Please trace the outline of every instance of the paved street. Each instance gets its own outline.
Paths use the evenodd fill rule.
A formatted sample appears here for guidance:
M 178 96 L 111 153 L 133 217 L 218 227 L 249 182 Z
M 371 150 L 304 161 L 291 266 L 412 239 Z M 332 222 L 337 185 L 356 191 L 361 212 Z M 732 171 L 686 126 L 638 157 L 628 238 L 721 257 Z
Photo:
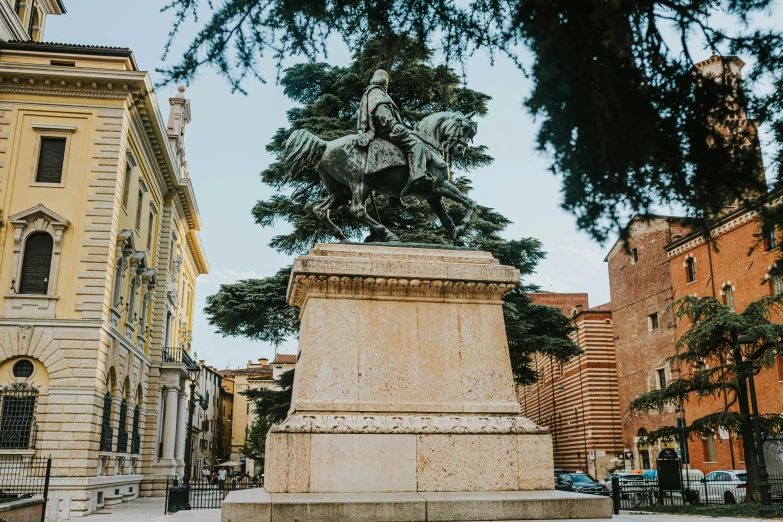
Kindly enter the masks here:
M 165 499 L 156 497 L 157 498 L 141 498 L 133 502 L 120 505 L 110 509 L 102 510 L 85 518 L 89 522 L 99 522 L 103 519 L 112 522 L 220 522 L 220 510 L 196 510 L 183 512 L 173 515 L 163 515 Z M 613 517 L 612 522 L 698 522 L 706 517 L 681 516 L 656 514 L 652 515 L 634 514 L 623 514 Z M 735 518 L 724 518 L 720 520 L 748 521 L 759 519 Z M 580 522 L 606 522 L 606 519 L 591 519 Z

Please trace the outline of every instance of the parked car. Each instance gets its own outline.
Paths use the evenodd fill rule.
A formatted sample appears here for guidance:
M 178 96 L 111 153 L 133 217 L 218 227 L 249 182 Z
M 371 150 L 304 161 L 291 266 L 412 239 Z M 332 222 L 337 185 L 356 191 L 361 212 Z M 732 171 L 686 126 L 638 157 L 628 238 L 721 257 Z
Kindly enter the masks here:
M 635 482 L 642 484 L 645 480 L 640 469 L 639 471 L 620 471 L 612 473 L 601 482 L 606 487 L 608 492 L 612 493 L 612 478 L 617 477 L 620 481 L 621 486 L 631 485 Z
M 608 488 L 594 479 L 593 477 L 586 473 L 573 473 L 571 476 L 571 491 L 582 493 L 608 496 L 609 492 Z
M 746 495 L 747 472 L 744 470 L 720 470 L 711 472 L 702 480 L 705 485 L 704 492 L 707 502 L 719 502 L 729 504 L 734 504 L 740 502 L 744 502 Z
M 554 470 L 555 486 L 555 490 L 566 491 L 572 491 L 572 485 L 571 487 L 572 480 L 571 475 L 568 471 L 564 469 L 557 468 Z

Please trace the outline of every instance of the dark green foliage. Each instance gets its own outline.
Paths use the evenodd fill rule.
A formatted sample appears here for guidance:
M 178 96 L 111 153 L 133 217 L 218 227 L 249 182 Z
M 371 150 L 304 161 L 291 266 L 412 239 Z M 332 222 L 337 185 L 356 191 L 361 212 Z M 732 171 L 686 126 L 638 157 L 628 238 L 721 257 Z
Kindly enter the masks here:
M 680 299 L 673 305 L 675 320 L 691 325 L 676 343 L 677 353 L 666 361 L 674 369 L 680 369 L 680 376 L 663 389 L 651 391 L 636 398 L 630 403 L 629 412 L 644 414 L 650 411 L 662 411 L 665 406 L 683 404 L 687 410 L 687 401 L 709 398 L 716 404 L 726 405 L 724 409 L 691 421 L 687 431 L 689 436 L 717 432 L 723 428 L 742 438 L 748 474 L 748 498 L 758 500 L 758 472 L 747 381 L 751 370 L 755 376 L 763 369 L 769 369 L 775 364 L 776 356 L 783 354 L 783 325 L 771 321 L 772 312 L 780 309 L 781 297 L 765 297 L 751 304 L 741 313 L 736 313 L 712 297 L 697 298 L 689 296 Z M 760 416 L 762 437 L 766 440 L 769 436 L 783 433 L 783 414 L 765 414 Z M 680 432 L 676 427 L 665 427 L 648 434 L 647 440 L 677 439 Z M 737 340 L 745 333 L 757 339 L 756 345 L 742 347 Z M 707 366 L 699 369 L 701 362 Z
M 287 95 L 303 105 L 289 112 L 290 126 L 277 132 L 267 148 L 279 158 L 260 174 L 263 182 L 285 193 L 257 203 L 252 211 L 257 223 L 268 228 L 280 221 L 288 223 L 292 231 L 273 237 L 270 247 L 290 255 L 304 253 L 316 242 L 334 240 L 312 213 L 312 204 L 326 197 L 313 164 L 289 183 L 283 171 L 282 158 L 285 140 L 294 129 L 305 128 L 327 140 L 354 132 L 358 100 L 372 73 L 379 67 L 389 68 L 392 78 L 391 93 L 411 126 L 429 112 L 447 110 L 486 114 L 487 95 L 460 87 L 458 77 L 449 68 L 426 66 L 430 52 L 408 38 L 371 39 L 349 66 L 341 68 L 319 63 L 297 65 L 286 71 L 281 81 Z M 206 310 L 212 324 L 224 335 L 239 335 L 276 344 L 297 334 L 299 327 L 298 310 L 287 305 L 285 301 L 290 268 L 285 268 L 272 277 L 260 280 L 247 280 L 222 286 L 218 293 L 208 298 Z M 504 309 L 515 376 L 521 384 L 536 378 L 529 366 L 531 353 L 539 351 L 564 361 L 580 352 L 568 338 L 572 327 L 559 309 L 532 305 L 525 293 L 534 288 L 522 285 L 506 298 Z M 500 236 L 510 221 L 488 207 L 479 207 L 465 239 L 468 245 L 494 254 L 503 264 L 515 266 L 526 279 L 545 256 L 538 240 L 530 238 L 509 241 Z M 452 242 L 427 204 L 412 197 L 406 199 L 409 206 L 406 210 L 390 209 L 385 198 L 379 197 L 370 212 L 379 214 L 383 222 L 394 229 L 402 241 L 448 245 Z M 466 170 L 489 163 L 492 159 L 482 147 L 473 147 L 456 167 Z M 336 217 L 348 236 L 360 240 L 366 230 L 345 211 L 339 211 Z M 455 180 L 461 191 L 470 192 L 470 182 L 465 176 Z M 449 204 L 448 209 L 457 220 L 462 217 L 463 207 Z
M 217 327 L 225 335 L 246 337 L 250 339 L 268 342 L 277 345 L 286 338 L 297 334 L 299 321 L 296 309 L 287 305 L 285 298 L 291 267 L 285 267 L 273 276 L 267 278 L 243 280 L 233 284 L 222 285 L 218 293 L 207 297 L 205 312 L 209 318 L 210 324 Z
M 681 205 L 698 227 L 729 202 L 764 191 L 753 131 L 743 131 L 714 147 L 706 146 L 707 138 L 718 136 L 707 123 L 707 114 L 719 121 L 736 109 L 728 107 L 716 108 L 716 101 L 724 101 L 732 86 L 706 81 L 694 89 L 693 63 L 708 57 L 709 48 L 738 55 L 752 66 L 746 72 L 747 99 L 734 92 L 740 108 L 747 103 L 750 116 L 767 125 L 773 137 L 775 168 L 780 172 L 783 137 L 783 34 L 778 30 L 754 31 L 745 22 L 754 15 L 763 17 L 773 0 L 513 0 L 507 3 L 488 0 L 425 2 L 418 0 L 352 0 L 313 2 L 302 0 L 226 0 L 219 5 L 197 0 L 170 0 L 165 8 L 175 12 L 174 38 L 181 22 L 195 16 L 199 8 L 211 7 L 208 19 L 181 58 L 163 71 L 169 81 L 190 81 L 202 65 L 214 66 L 237 90 L 248 75 L 256 76 L 257 58 L 272 51 L 279 61 L 290 55 L 303 55 L 314 61 L 329 34 L 338 34 L 353 49 L 361 49 L 371 35 L 405 34 L 436 45 L 448 58 L 461 61 L 479 48 L 509 56 L 533 79 L 534 87 L 525 104 L 541 124 L 537 146 L 553 158 L 551 170 L 563 179 L 563 206 L 576 215 L 579 226 L 603 242 L 629 212 L 645 213 L 657 205 Z M 320 98 L 316 112 L 334 117 L 341 109 L 352 115 L 354 107 L 341 105 L 323 94 L 325 90 L 355 89 L 360 82 L 333 82 L 334 77 L 346 78 L 323 64 L 312 64 L 299 75 L 287 73 L 289 83 L 303 77 L 312 88 L 296 89 L 301 103 L 311 103 L 316 95 Z M 397 74 L 396 96 L 411 98 L 404 76 Z M 368 63 L 383 63 L 371 56 L 358 62 L 359 71 L 369 71 Z M 532 65 L 523 68 L 519 52 L 532 51 Z M 322 83 L 309 84 L 309 73 L 318 68 Z M 720 12 L 724 29 L 716 28 L 711 17 Z M 428 75 L 449 75 L 435 67 Z
M 320 63 L 297 65 L 286 71 L 281 81 L 287 96 L 303 104 L 288 113 L 290 127 L 278 131 L 267 148 L 279 158 L 260 174 L 263 182 L 285 193 L 257 203 L 252 211 L 257 223 L 270 228 L 278 221 L 287 222 L 293 230 L 273 237 L 270 247 L 290 255 L 304 253 L 317 241 L 334 241 L 311 211 L 313 204 L 326 197 L 314 165 L 303 170 L 295 180 L 286 180 L 282 162 L 285 141 L 293 130 L 304 128 L 324 139 L 333 139 L 355 131 L 357 103 L 366 84 L 375 69 L 385 67 L 392 73 L 391 95 L 403 110 L 403 116 L 411 125 L 430 112 L 449 110 L 486 114 L 487 95 L 459 87 L 459 78 L 448 68 L 426 66 L 431 53 L 408 38 L 371 39 L 349 67 L 339 68 Z M 236 335 L 277 344 L 297 334 L 299 329 L 298 309 L 286 305 L 286 291 L 291 267 L 286 267 L 272 277 L 223 285 L 218 293 L 208 297 L 206 311 L 212 325 L 225 335 Z M 560 309 L 532 304 L 527 294 L 535 287 L 520 285 L 505 300 L 503 308 L 515 380 L 521 384 L 534 383 L 538 376 L 531 366 L 533 354 L 539 352 L 564 362 L 582 352 L 568 337 L 573 328 Z M 510 221 L 488 207 L 479 207 L 464 241 L 470 246 L 491 252 L 503 263 L 519 269 L 523 279 L 531 275 L 545 255 L 538 240 L 530 238 L 508 241 L 500 236 Z M 372 214 L 378 213 L 385 224 L 392 227 L 402 241 L 448 245 L 452 242 L 426 203 L 409 196 L 406 210 L 390 209 L 385 198 L 378 198 Z M 273 423 L 284 421 L 291 397 L 290 385 L 277 383 L 282 391 L 253 391 L 245 393 L 256 405 L 258 419 L 249 431 L 244 454 L 262 460 L 266 433 Z M 464 170 L 487 164 L 493 160 L 482 147 L 473 147 L 455 166 Z M 339 211 L 336 218 L 349 237 L 360 239 L 364 230 L 346 211 Z M 464 176 L 454 181 L 463 192 L 470 192 L 470 181 Z M 462 217 L 463 207 L 451 204 L 448 209 L 457 220 Z
M 290 370 L 281 374 L 275 381 L 274 389 L 251 389 L 241 392 L 253 403 L 255 419 L 247 434 L 246 441 L 241 450 L 243 454 L 259 463 L 263 470 L 266 434 L 273 424 L 279 424 L 286 419 L 292 398 L 292 392 L 295 370 Z

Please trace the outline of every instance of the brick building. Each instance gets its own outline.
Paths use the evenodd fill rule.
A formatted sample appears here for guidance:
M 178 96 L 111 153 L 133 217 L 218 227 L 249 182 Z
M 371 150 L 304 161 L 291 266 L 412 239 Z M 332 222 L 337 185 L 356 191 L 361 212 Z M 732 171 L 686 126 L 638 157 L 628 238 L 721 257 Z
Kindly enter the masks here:
M 783 281 L 780 276 L 770 276 L 770 270 L 780 257 L 779 234 L 774 230 L 764 231 L 756 211 L 745 206 L 714 221 L 710 228 L 710 234 L 715 243 L 715 248 L 710 248 L 701 234 L 695 233 L 676 238 L 665 247 L 675 301 L 686 295 L 713 296 L 740 313 L 749 304 L 765 296 L 783 293 Z M 727 432 L 719 432 L 690 443 L 691 464 L 706 473 L 717 469 L 744 468 L 743 445 Z M 778 357 L 776 367 L 761 372 L 755 379 L 760 413 L 783 413 L 783 357 Z M 685 416 L 688 422 L 724 407 L 724 400 L 710 398 L 699 401 L 691 400 L 686 407 Z M 768 442 L 765 447 L 770 473 L 783 473 L 783 446 L 778 442 Z M 777 195 L 769 198 L 769 205 L 779 205 L 783 200 L 783 196 Z M 675 332 L 678 337 L 690 326 L 678 322 Z M 682 368 L 683 373 L 699 372 L 699 364 L 691 368 Z M 783 321 L 783 314 L 775 313 L 772 319 L 777 322 Z M 704 361 L 704 365 L 709 367 L 710 361 Z
M 584 354 L 563 365 L 541 355 L 534 357 L 534 367 L 539 373 L 539 380 L 535 384 L 517 389 L 523 415 L 549 428 L 552 435 L 555 466 L 571 470 L 585 468 L 600 480 L 618 466 L 616 456 L 622 453 L 622 447 L 613 338 L 613 321 L 610 303 L 589 309 L 587 294 L 564 294 L 543 292 L 531 295 L 535 302 L 561 308 L 566 315 L 572 318 L 577 329 L 571 338 L 584 350 Z M 590 460 L 588 455 L 591 450 L 595 452 L 595 460 Z
M 618 240 L 605 259 L 608 266 L 616 352 L 619 407 L 622 412 L 622 438 L 625 451 L 633 453 L 632 461 L 626 463 L 626 468 L 650 469 L 660 448 L 648 448 L 638 444 L 640 436 L 664 426 L 676 425 L 677 413 L 672 407 L 659 414 L 637 417 L 625 414 L 632 399 L 667 382 L 672 378 L 670 369 L 665 366 L 664 360 L 674 353 L 675 331 L 668 326 L 672 321 L 671 314 L 666 311 L 673 301 L 673 291 L 668 259 L 664 247 L 675 237 L 681 236 L 684 231 L 678 218 L 663 216 L 635 216 L 627 227 L 628 239 L 627 245 Z

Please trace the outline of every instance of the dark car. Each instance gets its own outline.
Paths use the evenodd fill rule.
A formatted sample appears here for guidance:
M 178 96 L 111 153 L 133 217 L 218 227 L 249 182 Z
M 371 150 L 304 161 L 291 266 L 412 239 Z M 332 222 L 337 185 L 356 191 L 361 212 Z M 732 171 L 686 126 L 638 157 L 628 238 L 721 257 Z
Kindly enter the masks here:
M 586 473 L 575 473 L 570 474 L 571 482 L 571 487 L 570 491 L 581 493 L 600 495 L 608 495 L 609 493 L 608 488 L 602 484 L 596 481 L 593 477 Z
M 565 491 L 572 491 L 571 482 L 572 484 L 571 474 L 564 469 L 554 469 L 555 487 L 556 490 Z

